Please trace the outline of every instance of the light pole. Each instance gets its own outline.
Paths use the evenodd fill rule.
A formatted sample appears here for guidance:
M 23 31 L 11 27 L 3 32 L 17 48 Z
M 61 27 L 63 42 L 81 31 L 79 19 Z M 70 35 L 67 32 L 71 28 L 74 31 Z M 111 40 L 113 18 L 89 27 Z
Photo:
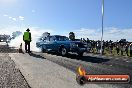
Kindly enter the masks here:
M 101 42 L 101 54 L 102 56 L 102 52 L 103 40 L 103 32 L 104 20 L 104 0 L 102 0 L 102 29 Z

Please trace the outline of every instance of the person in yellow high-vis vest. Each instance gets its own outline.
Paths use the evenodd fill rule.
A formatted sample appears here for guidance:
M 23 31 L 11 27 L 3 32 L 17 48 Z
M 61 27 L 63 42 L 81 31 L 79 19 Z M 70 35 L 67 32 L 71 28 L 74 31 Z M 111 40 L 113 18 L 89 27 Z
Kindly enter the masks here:
M 29 27 L 26 31 L 25 33 L 24 31 L 23 40 L 25 43 L 25 49 L 26 53 L 30 53 L 31 52 L 30 49 L 31 36 L 31 32 L 30 34 L 29 30 L 30 32 Z M 27 48 L 27 46 L 28 46 L 28 47 Z

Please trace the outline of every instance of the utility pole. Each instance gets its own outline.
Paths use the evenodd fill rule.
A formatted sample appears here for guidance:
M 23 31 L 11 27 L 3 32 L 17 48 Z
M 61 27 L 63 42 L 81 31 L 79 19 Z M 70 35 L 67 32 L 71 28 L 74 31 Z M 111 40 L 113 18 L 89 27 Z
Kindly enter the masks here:
M 101 43 L 101 54 L 102 56 L 102 52 L 103 40 L 103 33 L 104 21 L 104 0 L 102 0 L 102 30 Z

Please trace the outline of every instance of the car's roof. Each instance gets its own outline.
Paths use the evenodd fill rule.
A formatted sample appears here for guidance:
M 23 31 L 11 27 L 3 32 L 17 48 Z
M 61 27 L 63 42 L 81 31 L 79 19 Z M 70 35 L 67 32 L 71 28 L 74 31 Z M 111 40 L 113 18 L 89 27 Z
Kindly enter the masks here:
M 49 36 L 61 37 L 65 37 L 67 36 L 57 35 L 51 35 Z

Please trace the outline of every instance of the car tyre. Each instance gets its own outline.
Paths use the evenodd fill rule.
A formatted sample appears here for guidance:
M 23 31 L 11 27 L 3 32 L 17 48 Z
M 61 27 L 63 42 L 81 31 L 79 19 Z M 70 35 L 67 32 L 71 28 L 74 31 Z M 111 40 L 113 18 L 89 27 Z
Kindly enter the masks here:
M 78 56 L 83 56 L 83 52 L 78 52 Z
M 66 56 L 68 53 L 66 48 L 64 47 L 62 47 L 61 50 L 61 54 L 62 56 Z
M 42 46 L 41 51 L 43 53 L 47 52 L 46 51 L 46 46 Z

